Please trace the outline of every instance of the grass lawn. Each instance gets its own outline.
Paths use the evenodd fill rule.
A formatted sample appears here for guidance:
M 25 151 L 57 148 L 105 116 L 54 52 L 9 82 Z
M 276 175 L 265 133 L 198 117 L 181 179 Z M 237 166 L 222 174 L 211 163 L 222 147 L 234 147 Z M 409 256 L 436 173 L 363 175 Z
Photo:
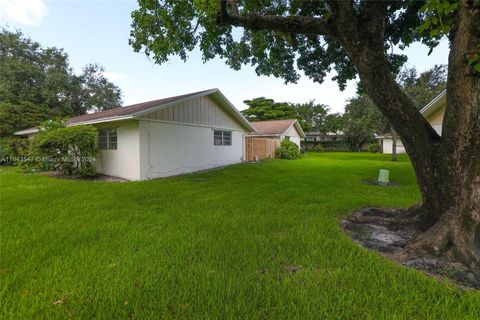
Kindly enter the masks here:
M 241 164 L 218 170 L 168 179 L 139 182 L 116 183 L 60 180 L 37 174 L 21 175 L 13 168 L 2 168 L 0 175 L 1 212 L 0 233 L 1 319 L 21 319 L 42 318 L 163 319 L 167 318 L 318 319 L 480 319 L 480 293 L 460 291 L 450 284 L 430 278 L 419 272 L 395 264 L 355 244 L 343 234 L 339 226 L 340 219 L 356 209 L 366 206 L 401 207 L 418 202 L 419 194 L 411 166 L 405 156 L 396 163 L 389 162 L 389 156 L 360 153 L 323 153 L 306 155 L 303 159 L 294 161 L 271 160 L 256 164 Z M 361 184 L 362 179 L 375 179 L 380 168 L 389 168 L 392 180 L 401 183 L 398 187 L 380 187 Z

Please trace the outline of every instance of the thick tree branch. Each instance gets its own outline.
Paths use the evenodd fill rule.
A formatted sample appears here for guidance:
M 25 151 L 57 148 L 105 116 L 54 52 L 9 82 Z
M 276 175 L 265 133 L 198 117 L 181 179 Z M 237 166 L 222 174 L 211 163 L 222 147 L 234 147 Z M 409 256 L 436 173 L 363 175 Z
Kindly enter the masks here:
M 385 23 L 386 16 L 387 12 L 387 7 L 388 1 L 369 0 L 365 0 L 360 13 L 360 24 L 365 25 L 369 25 L 368 31 L 370 31 L 370 34 L 376 38 L 380 38 L 382 42 L 384 41 Z
M 384 35 L 387 3 L 383 1 L 366 0 L 360 13 L 355 13 L 353 1 L 326 1 L 332 13 L 323 18 L 300 16 L 256 15 L 246 15 L 236 14 L 236 2 L 231 0 L 220 0 L 220 10 L 216 20 L 220 24 L 239 26 L 252 30 L 271 30 L 297 34 L 303 34 L 326 35 L 337 41 L 343 47 L 357 67 L 360 77 L 369 95 L 396 129 L 409 149 L 423 155 L 429 152 L 439 137 L 436 133 L 420 114 L 410 99 L 403 93 L 393 77 L 384 53 Z M 229 11 L 227 6 L 232 6 Z
M 217 23 L 227 25 L 240 26 L 254 31 L 265 30 L 271 30 L 296 34 L 305 34 L 326 35 L 335 38 L 335 30 L 333 25 L 325 18 L 318 18 L 302 16 L 289 16 L 287 17 L 275 15 L 241 15 L 233 13 L 229 14 L 227 11 L 227 0 L 220 0 L 220 11 L 217 16 Z

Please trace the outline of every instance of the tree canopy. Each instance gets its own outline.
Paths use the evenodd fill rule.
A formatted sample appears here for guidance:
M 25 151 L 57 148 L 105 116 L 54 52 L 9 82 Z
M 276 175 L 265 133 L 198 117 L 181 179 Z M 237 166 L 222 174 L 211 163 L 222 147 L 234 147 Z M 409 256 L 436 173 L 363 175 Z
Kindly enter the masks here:
M 293 106 L 286 102 L 276 102 L 272 99 L 269 99 L 264 97 L 260 97 L 249 100 L 245 100 L 244 103 L 250 107 L 240 112 L 250 121 L 258 121 L 273 120 L 288 119 L 297 118 L 298 116 Z
M 305 132 L 314 130 L 319 131 L 324 131 L 325 118 L 330 107 L 322 104 L 316 104 L 314 100 L 304 103 L 275 102 L 274 100 L 263 97 L 243 101 L 250 107 L 240 112 L 250 121 L 280 120 L 285 119 L 297 119 Z
M 445 90 L 447 85 L 447 65 L 435 65 L 435 66 L 419 74 L 415 67 L 408 67 L 402 70 L 397 77 L 397 80 L 405 93 L 410 97 L 419 110 L 425 106 L 435 97 Z
M 347 80 L 356 79 L 356 70 L 354 64 L 337 40 L 331 20 L 339 17 L 333 17 L 331 8 L 343 6 L 335 1 L 247 1 L 243 0 L 229 1 L 232 15 L 227 16 L 220 13 L 227 9 L 227 1 L 209 1 L 187 0 L 165 1 L 139 0 L 140 7 L 131 14 L 133 19 L 130 42 L 135 51 L 142 51 L 158 63 L 166 62 L 171 56 L 176 55 L 186 61 L 189 52 L 199 47 L 205 61 L 221 56 L 232 69 L 240 69 L 242 65 L 252 64 L 259 75 L 271 75 L 282 78 L 287 82 L 296 82 L 302 72 L 314 81 L 321 83 L 330 71 L 335 70 L 333 78 L 343 90 Z M 418 31 L 418 27 L 427 14 L 419 10 L 426 1 L 390 1 L 387 8 L 384 44 L 385 55 L 392 70 L 398 72 L 407 59 L 405 55 L 398 53 L 391 53 L 394 47 L 404 48 L 414 41 L 420 41 L 432 47 L 438 44 L 441 34 L 429 38 Z M 363 8 L 360 1 L 352 1 L 354 11 L 360 15 L 376 9 L 372 2 L 371 8 Z M 234 26 L 246 26 L 241 31 Z M 351 20 L 343 23 L 353 26 Z
M 64 117 L 78 115 L 93 111 L 99 111 L 121 106 L 121 89 L 103 76 L 103 67 L 97 64 L 87 64 L 79 75 L 75 73 L 69 63 L 67 54 L 61 49 L 54 47 L 42 47 L 39 43 L 32 40 L 19 31 L 12 32 L 4 28 L 0 30 L 0 111 L 2 115 L 0 126 L 2 135 L 34 125 L 38 124 L 48 117 Z M 13 116 L 21 109 L 23 117 L 19 115 L 13 118 L 8 118 L 9 114 Z

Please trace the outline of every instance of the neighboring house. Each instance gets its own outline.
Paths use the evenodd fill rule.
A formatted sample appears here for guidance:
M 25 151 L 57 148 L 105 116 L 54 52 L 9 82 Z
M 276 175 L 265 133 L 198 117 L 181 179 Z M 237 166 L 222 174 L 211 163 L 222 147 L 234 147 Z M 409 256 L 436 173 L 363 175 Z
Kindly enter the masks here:
M 248 136 L 252 137 L 256 137 L 276 139 L 279 142 L 284 139 L 288 139 L 296 144 L 300 149 L 300 142 L 305 136 L 305 135 L 297 119 L 288 119 L 286 120 L 276 120 L 264 121 L 252 122 L 252 124 L 256 130 L 256 132 Z
M 446 92 L 445 90 L 441 93 L 430 102 L 426 106 L 420 110 L 421 113 L 430 124 L 437 132 L 440 136 L 442 133 L 442 128 L 444 115 L 446 107 Z M 392 142 L 393 142 L 391 134 L 379 134 L 375 136 L 379 141 L 382 147 L 383 153 L 388 154 L 392 154 Z M 401 140 L 398 138 L 396 142 L 397 146 L 397 153 L 404 153 L 406 152 Z
M 314 131 L 310 132 L 305 132 L 305 137 L 304 141 L 309 142 L 320 141 L 324 141 L 341 140 L 343 137 L 343 132 L 336 132 L 338 133 L 332 132 L 328 132 L 326 133 L 317 131 Z
M 393 148 L 393 137 L 391 133 L 383 134 L 375 133 L 374 136 L 379 142 L 379 144 L 382 150 L 382 153 L 387 154 L 392 154 Z M 406 153 L 406 151 L 400 138 L 397 137 L 396 142 L 396 153 L 399 154 Z
M 141 180 L 172 176 L 242 162 L 244 158 L 244 136 L 256 130 L 225 97 L 218 89 L 204 91 L 166 98 L 74 117 L 67 121 L 67 126 L 87 124 L 99 128 L 99 145 L 100 153 L 96 162 L 97 172 L 130 180 Z

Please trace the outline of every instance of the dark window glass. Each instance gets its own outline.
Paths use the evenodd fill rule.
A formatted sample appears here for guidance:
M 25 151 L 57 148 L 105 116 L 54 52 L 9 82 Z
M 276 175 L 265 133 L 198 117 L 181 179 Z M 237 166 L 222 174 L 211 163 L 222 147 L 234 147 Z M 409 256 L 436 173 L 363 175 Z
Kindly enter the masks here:
M 112 150 L 116 150 L 117 148 L 117 134 L 116 129 L 110 129 L 108 132 L 108 139 L 109 149 Z
M 232 145 L 232 132 L 226 131 L 224 131 L 223 134 L 223 145 Z
M 98 145 L 99 149 L 106 150 L 108 149 L 108 134 L 106 130 L 102 129 L 100 130 L 99 131 L 99 140 Z
M 100 129 L 99 132 L 98 141 L 98 145 L 99 149 L 106 150 L 116 150 L 117 148 L 117 134 L 116 129 Z
M 216 130 L 214 132 L 214 145 L 222 145 L 222 131 Z
M 230 131 L 214 130 L 214 145 L 218 146 L 223 145 L 232 145 L 232 132 Z

